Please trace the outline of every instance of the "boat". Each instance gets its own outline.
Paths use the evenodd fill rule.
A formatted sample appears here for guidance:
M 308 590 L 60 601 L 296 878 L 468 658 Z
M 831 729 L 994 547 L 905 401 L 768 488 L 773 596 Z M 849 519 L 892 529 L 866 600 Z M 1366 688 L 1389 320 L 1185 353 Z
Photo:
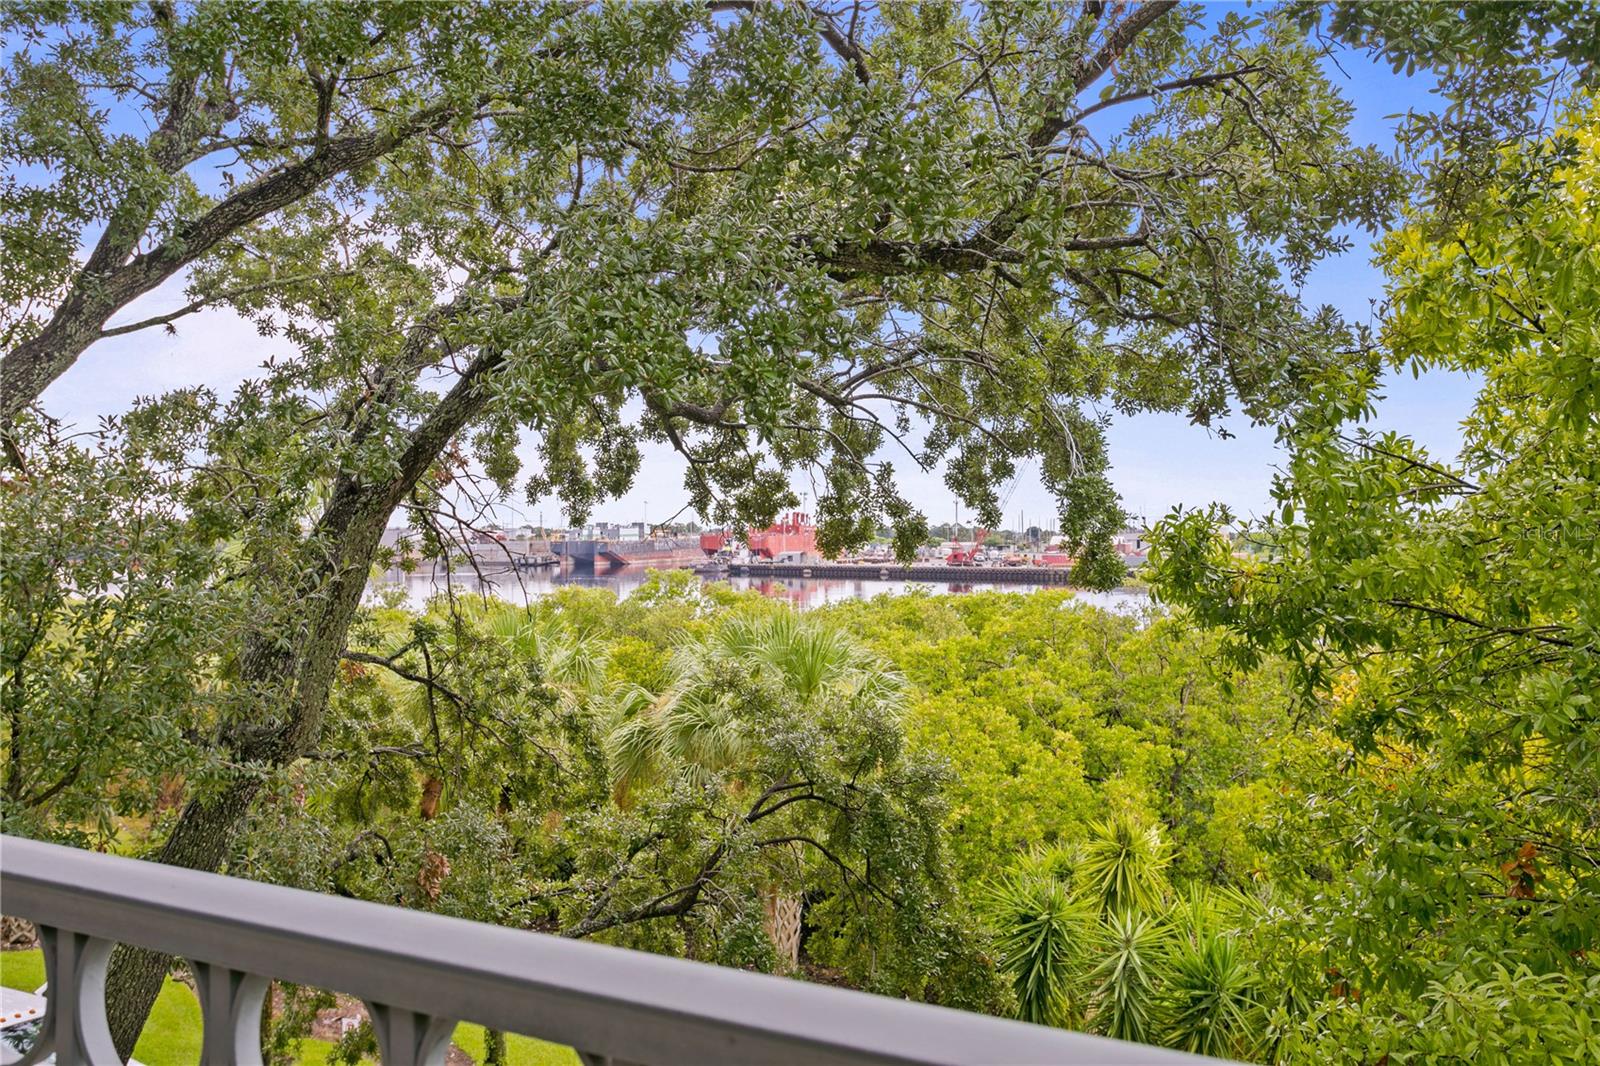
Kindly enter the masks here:
M 816 527 L 805 512 L 794 511 L 782 516 L 765 530 L 751 530 L 747 535 L 747 544 L 752 556 L 772 560 L 797 556 L 815 558 L 818 554 L 816 542 Z
M 555 542 L 552 546 L 574 566 L 599 570 L 638 566 L 661 568 L 676 568 L 700 563 L 706 558 L 698 536 L 659 536 L 641 539 L 577 539 Z

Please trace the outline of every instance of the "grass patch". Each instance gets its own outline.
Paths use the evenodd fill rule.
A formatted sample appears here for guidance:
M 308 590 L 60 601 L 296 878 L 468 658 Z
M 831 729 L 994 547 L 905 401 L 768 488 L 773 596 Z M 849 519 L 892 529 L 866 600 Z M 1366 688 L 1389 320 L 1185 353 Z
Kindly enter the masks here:
M 580 1061 L 572 1048 L 525 1036 L 507 1034 L 507 1049 L 509 1066 L 580 1066 Z M 453 1041 L 477 1062 L 482 1063 L 485 1057 L 485 1030 L 483 1026 L 470 1023 L 460 1023 L 453 1036 Z
M 133 1054 L 145 1066 L 195 1066 L 199 1060 L 203 1022 L 199 1004 L 189 987 L 169 978 L 165 984 Z M 507 1046 L 509 1066 L 580 1066 L 573 1049 L 524 1036 L 508 1035 Z M 36 950 L 0 952 L 0 985 L 32 992 L 46 981 L 42 952 Z M 480 1064 L 485 1056 L 485 1029 L 479 1025 L 463 1023 L 456 1028 L 453 1040 Z M 333 1043 L 307 1038 L 299 1042 L 296 1057 L 301 1066 L 326 1066 Z
M 146 1066 L 193 1066 L 199 1062 L 202 1036 L 202 1014 L 197 1000 L 188 986 L 169 978 L 165 981 L 149 1019 L 134 1050 L 134 1057 Z M 45 983 L 46 975 L 41 951 L 36 950 L 0 952 L 0 985 L 32 991 Z

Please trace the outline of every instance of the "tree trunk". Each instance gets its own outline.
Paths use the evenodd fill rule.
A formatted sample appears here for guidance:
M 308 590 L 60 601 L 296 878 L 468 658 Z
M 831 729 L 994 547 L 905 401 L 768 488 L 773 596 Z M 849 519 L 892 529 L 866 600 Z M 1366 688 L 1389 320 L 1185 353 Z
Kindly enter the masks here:
M 802 928 L 802 903 L 799 897 L 775 885 L 768 885 L 762 889 L 764 929 L 777 957 L 780 972 L 791 973 L 798 969 L 799 951 Z
M 16 416 L 66 370 L 99 335 L 100 329 L 116 308 L 103 300 L 94 301 L 81 294 L 73 293 L 39 334 L 16 346 L 0 363 L 0 426 L 9 428 Z
M 190 800 L 157 858 L 160 862 L 212 872 L 219 868 L 261 785 L 254 779 L 241 779 L 207 802 Z M 173 961 L 170 955 L 120 944 L 113 954 L 108 971 L 106 1004 L 109 1027 L 119 1055 L 125 1060 L 131 1053 Z
M 364 483 L 354 478 L 341 479 L 307 543 L 304 558 L 312 563 L 290 599 L 294 613 L 252 635 L 241 658 L 241 682 L 257 695 L 262 709 L 253 722 L 219 739 L 241 763 L 283 768 L 301 757 L 316 744 L 340 657 L 388 517 L 454 436 L 489 399 L 482 379 L 503 363 L 503 354 L 479 355 L 409 437 L 394 477 L 381 483 Z M 213 872 L 221 867 L 261 785 L 257 778 L 240 777 L 209 801 L 190 800 L 157 858 L 164 863 Z M 130 1055 L 172 960 L 160 953 L 120 946 L 114 954 L 107 982 L 107 1011 L 119 1055 Z M 299 635 L 292 648 L 285 649 L 280 637 L 285 632 Z

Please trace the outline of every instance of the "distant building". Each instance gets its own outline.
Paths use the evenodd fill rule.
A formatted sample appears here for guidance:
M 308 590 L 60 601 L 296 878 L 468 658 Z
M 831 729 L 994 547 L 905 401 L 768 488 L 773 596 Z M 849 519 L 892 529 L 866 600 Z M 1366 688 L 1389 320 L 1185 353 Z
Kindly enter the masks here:
M 1113 547 L 1120 555 L 1141 554 L 1148 552 L 1147 531 L 1142 528 L 1127 527 L 1113 536 Z
M 1148 539 L 1148 531 L 1142 528 L 1128 527 L 1113 536 L 1113 547 L 1129 570 L 1137 569 L 1147 561 L 1149 544 Z

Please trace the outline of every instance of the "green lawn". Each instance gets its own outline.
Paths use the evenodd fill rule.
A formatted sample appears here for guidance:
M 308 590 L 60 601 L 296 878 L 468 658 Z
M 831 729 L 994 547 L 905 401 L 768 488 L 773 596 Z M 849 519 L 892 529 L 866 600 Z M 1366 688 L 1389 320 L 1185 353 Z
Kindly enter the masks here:
M 510 1066 L 579 1066 L 579 1059 L 571 1048 L 511 1033 L 507 1038 L 507 1049 Z M 483 1026 L 462 1022 L 454 1033 L 454 1041 L 478 1062 L 483 1062 L 485 1052 Z
M 133 1055 L 145 1066 L 193 1066 L 199 1062 L 202 1025 L 200 1008 L 192 992 L 182 984 L 168 978 Z M 508 1036 L 508 1050 L 511 1066 L 579 1066 L 576 1054 L 569 1048 L 522 1036 Z M 0 952 L 0 985 L 32 991 L 46 982 L 41 951 L 26 951 Z M 479 1063 L 484 1057 L 484 1027 L 465 1023 L 457 1027 L 454 1040 Z M 300 1042 L 298 1061 L 306 1066 L 325 1066 L 332 1043 L 308 1039 Z
M 202 1025 L 200 1007 L 192 992 L 185 986 L 169 978 L 165 983 L 134 1052 L 134 1057 L 147 1066 L 193 1066 L 199 1062 Z M 0 951 L 0 985 L 32 991 L 46 982 L 45 971 L 41 951 Z

